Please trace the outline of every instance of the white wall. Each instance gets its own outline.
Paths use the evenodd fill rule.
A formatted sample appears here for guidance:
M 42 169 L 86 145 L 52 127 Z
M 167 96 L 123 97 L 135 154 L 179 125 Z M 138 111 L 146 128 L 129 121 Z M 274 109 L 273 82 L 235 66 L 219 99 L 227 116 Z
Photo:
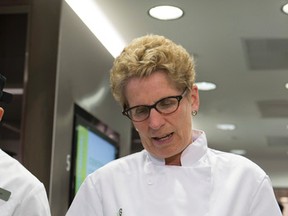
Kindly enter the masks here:
M 69 182 L 70 173 L 66 170 L 66 156 L 71 153 L 73 114 L 73 106 L 74 102 L 82 107 L 115 130 L 120 133 L 121 140 L 120 149 L 120 156 L 128 154 L 130 149 L 130 122 L 122 116 L 120 107 L 114 100 L 110 92 L 108 78 L 109 80 L 109 71 L 114 59 L 99 42 L 96 38 L 87 28 L 67 4 L 63 2 L 61 15 L 59 48 L 58 53 L 58 61 L 56 91 L 54 123 L 51 173 L 49 197 L 53 216 L 63 216 L 67 210 L 68 206 Z

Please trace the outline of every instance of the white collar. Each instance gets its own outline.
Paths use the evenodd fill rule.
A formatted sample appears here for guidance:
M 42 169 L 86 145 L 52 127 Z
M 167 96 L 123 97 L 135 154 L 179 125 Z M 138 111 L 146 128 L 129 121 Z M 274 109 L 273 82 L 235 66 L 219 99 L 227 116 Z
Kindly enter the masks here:
M 207 151 L 207 141 L 206 136 L 204 131 L 197 130 L 193 130 L 193 142 L 187 146 L 187 148 L 182 152 L 181 157 L 181 162 L 182 166 L 193 166 L 196 162 L 200 160 Z M 148 156 L 147 160 L 152 162 L 153 164 L 165 166 L 165 161 L 164 159 L 160 159 L 152 155 L 146 151 Z

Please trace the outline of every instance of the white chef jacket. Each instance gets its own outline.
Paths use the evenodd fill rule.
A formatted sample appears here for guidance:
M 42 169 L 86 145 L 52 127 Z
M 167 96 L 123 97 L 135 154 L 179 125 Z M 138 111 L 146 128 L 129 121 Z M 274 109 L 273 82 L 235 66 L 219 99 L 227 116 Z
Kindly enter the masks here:
M 82 215 L 91 216 L 189 216 L 282 216 L 277 204 L 269 178 L 261 168 L 249 160 L 241 156 L 229 153 L 225 153 L 208 148 L 205 133 L 200 131 L 193 131 L 193 143 L 186 148 L 182 154 L 181 159 L 182 166 L 165 166 L 165 161 L 154 157 L 145 150 L 111 162 L 88 176 L 81 186 L 66 215 L 67 216 L 77 216 Z
M 2 199 L 3 197 L 0 198 L 0 216 L 49 216 L 51 215 L 48 201 L 45 189 L 43 184 L 16 160 L 8 155 L 0 149 L 0 188 L 4 194 L 3 190 L 11 192 L 10 198 L 6 201 Z M 4 195 L 0 193 L 1 196 Z

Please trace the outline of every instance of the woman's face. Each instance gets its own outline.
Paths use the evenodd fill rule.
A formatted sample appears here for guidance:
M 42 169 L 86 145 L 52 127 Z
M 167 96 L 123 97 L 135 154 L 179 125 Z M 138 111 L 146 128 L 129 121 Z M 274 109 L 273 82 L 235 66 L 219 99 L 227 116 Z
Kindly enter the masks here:
M 166 115 L 161 114 L 154 109 L 151 109 L 149 118 L 141 122 L 133 122 L 134 126 L 138 132 L 143 146 L 146 150 L 156 157 L 166 160 L 170 158 L 179 157 L 179 160 L 182 152 L 192 141 L 192 121 L 191 114 L 193 110 L 198 110 L 199 103 L 198 90 L 195 85 L 191 91 L 188 90 L 181 101 L 177 110 L 173 113 Z M 125 95 L 129 105 L 129 107 L 140 105 L 152 105 L 157 101 L 165 97 L 181 95 L 184 89 L 179 91 L 168 77 L 165 72 L 161 71 L 153 72 L 151 76 L 143 78 L 132 78 L 128 83 L 125 89 Z

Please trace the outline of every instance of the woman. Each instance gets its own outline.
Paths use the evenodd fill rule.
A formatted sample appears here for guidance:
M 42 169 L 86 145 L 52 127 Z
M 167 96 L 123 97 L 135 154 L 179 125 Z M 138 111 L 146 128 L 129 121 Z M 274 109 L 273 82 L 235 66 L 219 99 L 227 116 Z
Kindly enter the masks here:
M 184 48 L 161 36 L 153 35 L 148 35 L 132 41 L 115 60 L 110 77 L 112 92 L 115 98 L 123 108 L 123 114 L 129 118 L 138 132 L 144 149 L 143 151 L 112 162 L 88 176 L 78 192 L 69 210 L 67 215 L 92 215 L 103 216 L 114 215 L 133 216 L 138 215 L 160 216 L 164 215 L 199 216 L 207 215 L 216 216 L 281 216 L 280 212 L 268 177 L 262 169 L 252 162 L 240 156 L 213 150 L 207 147 L 205 132 L 192 129 L 192 121 L 199 108 L 199 98 L 197 86 L 193 83 L 195 78 L 194 63 L 188 52 Z

